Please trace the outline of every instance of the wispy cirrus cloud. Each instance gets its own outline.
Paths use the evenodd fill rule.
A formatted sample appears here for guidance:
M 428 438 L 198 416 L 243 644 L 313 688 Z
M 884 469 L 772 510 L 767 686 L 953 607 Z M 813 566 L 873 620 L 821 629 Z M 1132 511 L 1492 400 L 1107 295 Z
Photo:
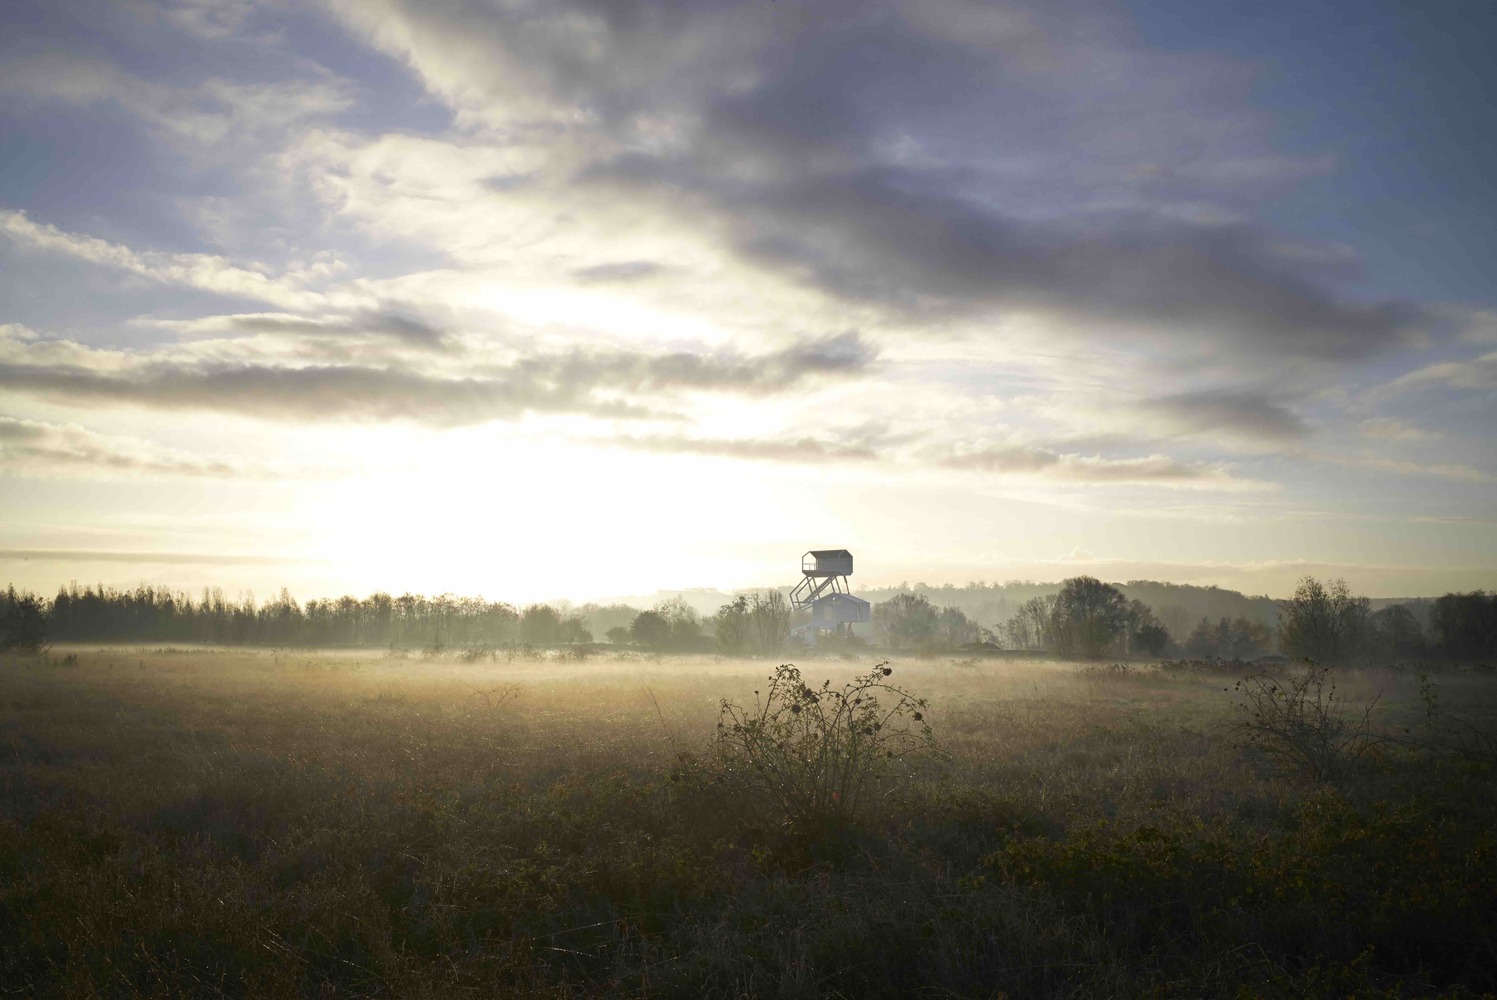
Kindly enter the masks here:
M 1422 367 L 1395 378 L 1373 394 L 1378 397 L 1388 397 L 1402 393 L 1439 388 L 1476 391 L 1497 389 L 1497 351 L 1491 351 L 1466 360 L 1440 362 Z
M 7 59 L 0 71 L 0 91 L 15 99 L 81 106 L 109 104 L 144 123 L 152 132 L 197 159 L 219 161 L 236 156 L 260 155 L 293 128 L 333 117 L 353 106 L 353 89 L 348 82 L 324 70 L 298 79 L 244 80 L 210 77 L 191 87 L 178 87 L 137 77 L 104 58 L 53 50 Z M 233 5 L 183 4 L 162 10 L 168 21 L 201 37 L 228 38 L 243 18 L 225 16 Z M 210 29 L 216 24 L 223 32 L 215 35 Z
M 142 252 L 95 237 L 66 232 L 53 225 L 34 221 L 24 212 L 0 208 L 0 235 L 30 249 L 66 256 L 159 283 L 186 286 L 226 296 L 261 301 L 286 309 L 310 309 L 326 305 L 326 298 L 310 286 L 328 277 L 338 269 L 333 261 L 322 261 L 276 275 L 232 261 L 220 255 L 201 253 Z

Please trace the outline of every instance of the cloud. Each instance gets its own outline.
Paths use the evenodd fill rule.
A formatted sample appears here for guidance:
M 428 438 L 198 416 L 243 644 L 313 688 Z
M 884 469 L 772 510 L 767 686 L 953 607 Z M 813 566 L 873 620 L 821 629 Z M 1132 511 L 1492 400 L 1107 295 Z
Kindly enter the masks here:
M 0 549 L 0 561 L 75 562 L 112 562 L 136 565 L 259 565 L 272 566 L 312 562 L 316 561 L 295 556 L 281 555 L 256 555 L 205 553 L 187 553 L 147 551 L 29 549 Z
M 671 436 L 634 437 L 624 436 L 608 441 L 613 446 L 661 454 L 683 454 L 760 461 L 817 464 L 848 461 L 871 461 L 879 456 L 870 445 L 834 442 L 808 436 L 799 438 L 709 439 Z
M 1497 389 L 1497 351 L 1492 351 L 1471 359 L 1455 362 L 1442 362 L 1426 366 L 1398 377 L 1376 392 L 1375 396 L 1389 396 L 1403 392 L 1442 387 L 1465 390 L 1484 390 Z
M 665 270 L 664 266 L 650 261 L 622 261 L 593 265 L 577 269 L 573 273 L 578 280 L 585 282 L 631 282 L 651 277 Z
M 207 458 L 160 447 L 135 439 L 99 434 L 74 424 L 60 425 L 0 415 L 0 468 L 8 472 L 77 475 L 135 474 L 217 478 L 265 477 L 270 471 L 233 459 Z
M 452 347 L 447 332 L 397 309 L 363 309 L 348 314 L 328 313 L 314 317 L 285 313 L 250 313 L 203 317 L 195 320 L 154 320 L 145 324 L 199 336 L 243 333 L 276 335 L 304 340 L 341 340 L 353 342 L 353 346 L 370 339 L 386 339 L 403 346 L 426 350 L 446 350 Z
M 328 276 L 327 265 L 313 266 L 273 277 L 257 269 L 240 266 L 218 255 L 195 253 L 140 252 L 98 238 L 68 233 L 50 224 L 37 223 L 24 212 L 0 209 L 0 234 L 30 249 L 63 255 L 97 265 L 120 270 L 158 283 L 183 285 L 222 295 L 264 301 L 283 308 L 304 309 L 324 304 L 324 297 L 306 287 L 308 283 Z
M 1467 464 L 1455 463 L 1432 463 L 1408 461 L 1368 453 L 1347 455 L 1323 454 L 1312 456 L 1322 461 L 1407 476 L 1477 483 L 1486 483 L 1497 481 L 1493 474 Z
M 268 419 L 376 422 L 407 421 L 437 426 L 457 426 L 516 419 L 530 413 L 563 413 L 615 419 L 674 419 L 676 415 L 656 408 L 662 397 L 682 391 L 759 395 L 781 392 L 813 379 L 862 375 L 875 353 L 855 332 L 803 342 L 760 355 L 575 350 L 525 356 L 504 363 L 486 364 L 469 357 L 438 358 L 444 365 L 292 364 L 234 358 L 235 341 L 211 342 L 217 353 L 208 361 L 185 359 L 166 350 L 153 353 L 98 352 L 76 344 L 13 335 L 0 337 L 0 390 L 31 394 L 79 406 L 122 403 L 167 410 L 191 409 L 236 413 Z
M 461 426 L 497 420 L 514 420 L 528 413 L 576 413 L 609 418 L 659 418 L 659 412 L 626 401 L 596 398 L 584 385 L 544 385 L 519 377 L 456 377 L 354 365 L 288 367 L 250 364 L 191 367 L 161 363 L 129 373 L 97 373 L 79 368 L 0 365 L 0 389 L 25 392 L 77 405 L 124 403 L 166 410 L 186 409 L 234 413 L 267 419 L 375 422 L 408 421 L 438 426 Z
M 1359 432 L 1365 436 L 1383 440 L 1412 442 L 1417 441 L 1431 441 L 1443 438 L 1442 434 L 1422 429 L 1408 422 L 1394 418 L 1379 417 L 1364 419 L 1356 425 Z
M 630 232 L 688 217 L 694 234 L 747 268 L 911 331 L 1018 314 L 1043 316 L 1078 340 L 1101 337 L 1271 362 L 1287 357 L 1341 364 L 1405 342 L 1430 322 L 1418 302 L 1355 300 L 1323 278 L 1344 272 L 1344 260 L 1321 263 L 1284 250 L 1294 242 L 1231 218 L 1181 212 L 1173 202 L 1141 199 L 1127 174 L 1150 151 L 1161 168 L 1207 189 L 1332 170 L 1333 158 L 1261 149 L 1257 122 L 1208 99 L 1243 76 L 1231 63 L 1140 52 L 1102 36 L 1061 33 L 1037 13 L 966 2 L 825 5 L 813 12 L 761 4 L 666 5 L 578 0 L 479 8 L 461 2 L 342 1 L 332 7 L 354 33 L 405 62 L 479 134 L 519 137 L 539 151 L 538 164 L 522 173 L 584 224 L 607 228 L 609 215 L 628 205 Z M 576 269 L 578 280 L 641 275 L 604 262 Z M 1041 177 L 1052 199 L 1040 205 L 1029 195 Z
M 0 91 L 25 98 L 83 106 L 113 104 L 146 124 L 154 133 L 203 162 L 230 162 L 261 154 L 267 141 L 311 122 L 330 118 L 352 107 L 354 90 L 347 82 L 322 69 L 314 76 L 271 81 L 236 81 L 213 76 L 181 89 L 128 74 L 110 62 L 55 50 L 7 60 L 0 72 Z M 163 12 L 173 25 L 206 38 L 217 26 L 223 38 L 239 26 L 230 4 L 193 4 L 181 4 Z
M 654 355 L 625 351 L 575 351 L 564 356 L 529 359 L 518 366 L 532 376 L 563 382 L 605 381 L 643 391 L 678 388 L 701 390 L 723 390 L 753 394 L 778 393 L 814 376 L 842 377 L 867 373 L 878 352 L 854 330 L 825 338 L 801 341 L 781 350 L 762 355 L 710 354 L 682 352 Z
M 937 464 L 951 469 L 998 474 L 1032 476 L 1061 481 L 1084 483 L 1132 483 L 1162 485 L 1239 488 L 1251 485 L 1235 479 L 1217 466 L 1184 463 L 1159 454 L 1136 458 L 1111 458 L 1059 452 L 1043 447 L 1012 443 L 962 447 L 951 450 L 949 454 L 932 456 Z
M 1309 436 L 1309 429 L 1304 420 L 1275 399 L 1258 392 L 1226 390 L 1183 393 L 1154 398 L 1140 404 L 1140 409 L 1149 416 L 1157 417 L 1168 432 L 1177 435 L 1220 435 L 1277 442 L 1297 441 Z
M 254 10 L 257 0 L 167 0 L 141 10 L 145 16 L 160 16 L 177 29 L 198 38 L 216 40 L 231 38 L 238 34 Z

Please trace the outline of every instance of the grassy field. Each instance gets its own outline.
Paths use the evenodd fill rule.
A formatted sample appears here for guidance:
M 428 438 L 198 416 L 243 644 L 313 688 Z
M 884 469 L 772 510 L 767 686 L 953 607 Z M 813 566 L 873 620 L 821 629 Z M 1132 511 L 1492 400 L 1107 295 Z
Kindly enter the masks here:
M 122 649 L 54 649 L 46 659 L 0 659 L 0 993 L 37 997 L 230 996 L 1030 997 L 1491 995 L 1497 988 L 1497 790 L 1491 765 L 1409 743 L 1427 730 L 1429 701 L 1488 730 L 1497 722 L 1497 677 L 1477 670 L 1441 672 L 1422 691 L 1418 671 L 1343 671 L 1336 698 L 1357 707 L 1382 692 L 1373 722 L 1406 742 L 1376 746 L 1332 781 L 1316 781 L 1239 746 L 1233 672 L 1135 666 L 1125 671 L 1070 663 L 894 661 L 892 681 L 929 699 L 928 718 L 948 756 L 900 759 L 855 822 L 811 830 L 746 810 L 727 786 L 679 780 L 678 751 L 704 752 L 716 729 L 719 698 L 750 702 L 776 664 L 703 658 L 418 659 L 361 652 Z M 807 661 L 806 681 L 841 683 L 871 666 L 867 661 Z

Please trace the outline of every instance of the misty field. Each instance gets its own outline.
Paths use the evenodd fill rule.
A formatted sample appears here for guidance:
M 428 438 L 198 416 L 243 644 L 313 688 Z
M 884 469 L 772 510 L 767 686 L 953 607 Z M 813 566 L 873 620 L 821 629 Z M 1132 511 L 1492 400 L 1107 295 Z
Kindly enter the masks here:
M 1352 723 L 1380 693 L 1365 734 L 1321 780 L 1249 744 L 1237 669 L 1028 661 L 892 661 L 890 681 L 929 700 L 924 715 L 944 753 L 894 757 L 855 816 L 816 826 L 752 807 L 699 765 L 717 730 L 720 698 L 750 705 L 777 663 L 702 657 L 404 657 L 372 652 L 141 649 L 53 649 L 47 657 L 0 659 L 0 993 L 39 997 L 296 996 L 1028 997 L 1490 995 L 1497 987 L 1497 802 L 1484 734 L 1497 724 L 1497 676 L 1478 670 L 1343 670 L 1334 680 Z M 873 666 L 868 658 L 802 662 L 806 684 L 839 686 Z M 1436 738 L 1439 719 L 1460 716 L 1459 739 Z

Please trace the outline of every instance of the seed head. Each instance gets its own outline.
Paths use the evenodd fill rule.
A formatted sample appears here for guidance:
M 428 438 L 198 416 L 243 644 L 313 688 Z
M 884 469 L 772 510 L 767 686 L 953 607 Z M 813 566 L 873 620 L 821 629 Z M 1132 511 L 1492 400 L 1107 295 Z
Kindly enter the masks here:
M 882 669 L 882 673 L 884 676 L 888 676 L 892 674 L 892 668 L 886 666 Z
M 921 712 L 917 711 L 913 713 L 913 719 L 918 722 L 923 720 L 923 716 Z

